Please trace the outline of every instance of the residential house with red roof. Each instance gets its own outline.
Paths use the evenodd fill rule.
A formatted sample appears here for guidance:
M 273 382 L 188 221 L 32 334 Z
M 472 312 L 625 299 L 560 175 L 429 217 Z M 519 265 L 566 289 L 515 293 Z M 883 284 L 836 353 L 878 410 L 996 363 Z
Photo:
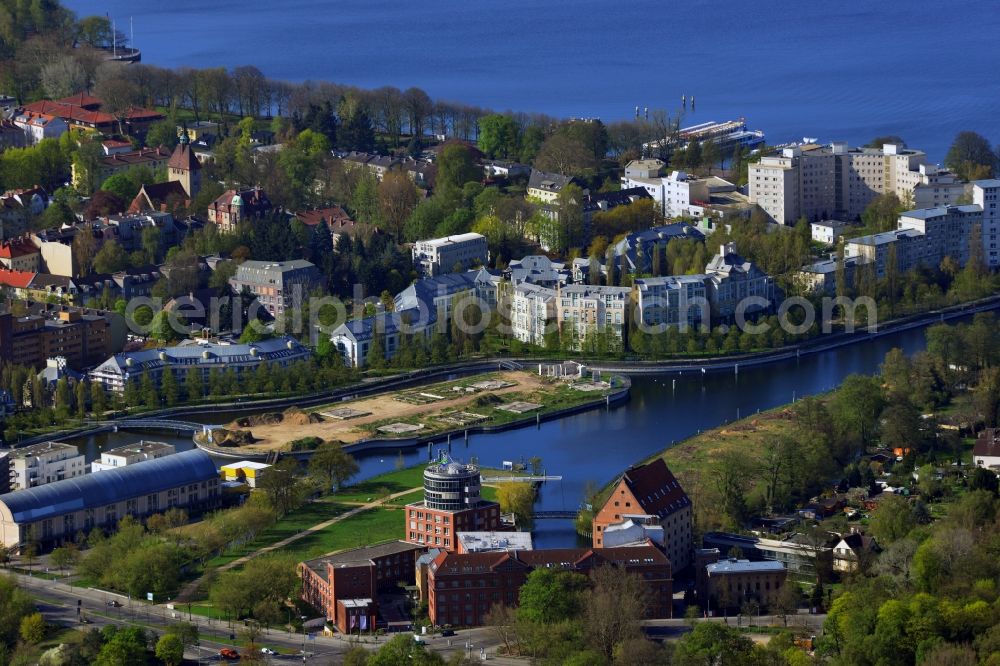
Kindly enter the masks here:
M 21 236 L 7 241 L 0 241 L 0 265 L 8 270 L 22 272 L 37 272 L 40 268 L 40 250 L 26 237 Z
M 662 527 L 665 550 L 676 572 L 682 570 L 691 564 L 693 549 L 693 518 L 691 501 L 663 460 L 659 458 L 649 463 L 628 468 L 618 481 L 604 505 L 596 512 L 593 522 L 592 544 L 597 548 L 604 545 L 604 533 L 609 527 L 618 526 L 630 520 L 634 523 Z
M 60 119 L 66 123 L 70 129 L 108 133 L 144 134 L 151 124 L 165 118 L 161 112 L 140 107 L 131 107 L 118 117 L 106 111 L 104 101 L 87 93 L 80 93 L 58 100 L 43 100 L 26 105 L 23 109 L 24 113 L 49 115 Z
M 266 193 L 259 186 L 251 189 L 233 190 L 228 190 L 209 205 L 207 211 L 209 222 L 218 225 L 220 231 L 228 233 L 235 231 L 240 223 L 245 220 L 266 215 L 272 209 L 272 205 Z
M 34 278 L 37 273 L 32 272 L 14 271 L 6 269 L 0 269 L 0 289 L 17 298 L 23 299 L 27 297 L 28 289 Z
M 334 247 L 336 247 L 341 235 L 353 238 L 359 235 L 366 236 L 370 233 L 378 233 L 378 229 L 369 225 L 355 221 L 339 206 L 332 206 L 327 208 L 310 210 L 295 213 L 294 217 L 307 226 L 313 228 L 317 227 L 321 222 L 327 225 L 331 233 Z
M 46 138 L 58 138 L 70 128 L 65 120 L 56 115 L 40 112 L 23 111 L 14 116 L 13 122 L 18 127 L 22 129 L 29 143 L 36 144 Z

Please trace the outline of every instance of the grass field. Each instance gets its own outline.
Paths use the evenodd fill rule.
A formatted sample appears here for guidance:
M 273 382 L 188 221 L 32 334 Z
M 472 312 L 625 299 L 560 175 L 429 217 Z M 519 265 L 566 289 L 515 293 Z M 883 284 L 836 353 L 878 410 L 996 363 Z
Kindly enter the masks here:
M 311 559 L 330 552 L 359 547 L 396 539 L 403 539 L 405 530 L 404 519 L 404 510 L 400 508 L 377 508 L 364 511 L 345 520 L 295 541 L 281 549 L 281 553 L 286 555 L 291 554 L 300 559 Z
M 379 475 L 368 480 L 347 486 L 333 495 L 339 501 L 366 502 L 391 494 L 414 488 L 422 487 L 424 465 L 417 466 L 396 470 Z

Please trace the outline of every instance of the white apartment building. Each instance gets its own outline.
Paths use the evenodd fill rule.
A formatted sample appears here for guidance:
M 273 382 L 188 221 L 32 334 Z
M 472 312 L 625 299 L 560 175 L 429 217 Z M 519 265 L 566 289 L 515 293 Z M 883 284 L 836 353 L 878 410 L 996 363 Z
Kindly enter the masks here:
M 875 278 L 881 279 L 886 276 L 886 267 L 891 254 L 895 253 L 897 270 L 901 274 L 907 272 L 922 262 L 928 265 L 937 265 L 927 253 L 924 241 L 924 236 L 920 231 L 913 229 L 900 229 L 877 234 L 849 239 L 845 243 L 845 259 L 854 259 L 858 267 L 874 263 Z
M 573 335 L 576 349 L 581 349 L 589 334 L 598 331 L 603 331 L 611 341 L 616 341 L 619 345 L 623 340 L 623 332 L 627 324 L 628 304 L 630 300 L 631 287 L 577 285 L 570 285 L 557 291 L 557 319 L 562 336 Z
M 483 235 L 476 233 L 466 233 L 441 238 L 419 241 L 414 244 L 412 250 L 413 263 L 424 276 L 430 277 L 453 272 L 458 265 L 463 270 L 488 263 L 489 257 L 487 241 Z
M 102 452 L 100 460 L 91 462 L 91 471 L 96 472 L 123 467 L 140 462 L 157 459 L 176 453 L 176 446 L 167 443 L 143 440 L 136 444 L 128 445 Z
M 981 233 L 983 246 L 983 256 L 987 266 L 992 269 L 1000 268 L 1000 237 L 1000 192 L 1000 178 L 973 182 L 973 203 L 982 209 Z
M 75 446 L 57 442 L 46 442 L 11 451 L 8 457 L 10 466 L 10 487 L 11 491 L 32 488 L 57 481 L 82 476 L 87 473 L 85 457 Z
M 642 187 L 659 205 L 661 214 L 667 218 L 687 216 L 692 217 L 702 217 L 708 214 L 712 193 L 733 192 L 737 190 L 735 185 L 718 177 L 699 178 L 681 171 L 673 171 L 666 177 L 658 177 L 658 169 L 654 169 L 646 163 L 662 163 L 658 160 L 637 160 L 629 163 L 621 180 L 622 190 Z M 648 165 L 641 168 L 634 165 Z
M 548 326 L 556 321 L 557 315 L 556 303 L 557 299 L 557 292 L 553 289 L 527 282 L 523 282 L 516 285 L 513 289 L 510 312 L 512 334 L 518 341 L 544 347 L 545 341 L 545 336 Z
M 969 243 L 973 227 L 982 223 L 982 207 L 973 204 L 931 208 L 908 211 L 901 214 L 898 220 L 898 229 L 903 230 L 911 229 L 920 232 L 924 237 L 925 256 L 921 259 L 929 265 L 935 266 L 946 256 L 951 257 L 958 265 L 963 266 L 968 262 L 970 255 Z
M 671 276 L 637 279 L 635 283 L 639 323 L 645 327 L 661 330 L 673 325 L 682 331 L 690 327 L 697 329 L 704 320 L 707 324 L 710 320 L 710 307 L 707 297 L 706 286 L 707 274 L 695 275 Z
M 714 315 L 727 320 L 733 318 L 742 305 L 742 311 L 747 315 L 767 308 L 746 299 L 763 299 L 773 305 L 774 287 L 773 279 L 752 262 L 739 255 L 735 243 L 731 242 L 720 246 L 719 253 L 712 258 L 706 267 L 706 293 Z
M 927 164 L 925 153 L 886 143 L 881 149 L 867 148 L 849 148 L 845 142 L 834 142 L 827 146 L 812 144 L 786 148 L 777 153 L 763 156 L 758 163 L 749 165 L 749 193 L 751 202 L 756 203 L 778 223 L 792 225 L 802 218 L 814 221 L 833 217 L 849 220 L 856 219 L 876 196 L 886 193 L 894 193 L 911 206 L 925 205 L 942 206 L 954 204 L 964 191 L 964 186 L 948 172 Z

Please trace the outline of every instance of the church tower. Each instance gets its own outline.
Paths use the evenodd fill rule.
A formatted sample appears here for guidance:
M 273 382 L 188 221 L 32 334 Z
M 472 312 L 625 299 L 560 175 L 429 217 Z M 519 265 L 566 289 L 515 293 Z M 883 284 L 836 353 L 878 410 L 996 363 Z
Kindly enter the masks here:
M 194 198 L 200 189 L 201 181 L 201 164 L 191 149 L 188 135 L 186 129 L 182 131 L 179 142 L 167 163 L 168 181 L 179 181 L 187 193 L 189 198 Z

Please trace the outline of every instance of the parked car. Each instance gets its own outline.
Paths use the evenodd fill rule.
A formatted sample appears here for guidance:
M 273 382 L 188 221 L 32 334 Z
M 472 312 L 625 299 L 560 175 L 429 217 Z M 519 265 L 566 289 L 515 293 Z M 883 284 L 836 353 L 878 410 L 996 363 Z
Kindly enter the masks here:
M 277 654 L 274 650 L 267 647 L 262 647 L 260 650 L 262 654 L 273 656 Z
M 121 607 L 122 605 L 121 603 L 116 600 L 110 600 L 106 602 L 108 606 L 113 607 Z
M 444 637 L 448 637 L 455 636 L 456 632 L 452 629 L 448 628 L 445 629 L 441 631 L 441 636 Z
M 222 648 L 219 653 L 220 657 L 226 660 L 239 660 L 240 658 L 239 652 L 237 650 L 230 648 Z

